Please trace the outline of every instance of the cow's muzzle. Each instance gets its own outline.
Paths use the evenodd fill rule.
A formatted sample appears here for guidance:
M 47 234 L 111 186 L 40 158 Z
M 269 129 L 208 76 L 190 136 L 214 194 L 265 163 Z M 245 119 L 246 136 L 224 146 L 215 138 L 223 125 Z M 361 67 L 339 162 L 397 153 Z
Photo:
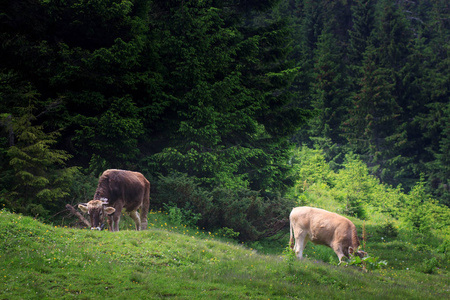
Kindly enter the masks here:
M 91 230 L 99 230 L 100 231 L 104 229 L 105 225 L 106 224 L 101 224 L 100 226 L 96 227 L 91 227 Z

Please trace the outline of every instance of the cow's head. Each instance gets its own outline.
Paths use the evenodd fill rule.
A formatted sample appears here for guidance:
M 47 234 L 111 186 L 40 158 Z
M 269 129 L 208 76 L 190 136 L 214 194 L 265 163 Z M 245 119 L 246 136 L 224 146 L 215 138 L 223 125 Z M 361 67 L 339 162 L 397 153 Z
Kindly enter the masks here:
M 367 257 L 367 252 L 361 251 L 363 250 L 355 249 L 354 248 L 350 246 L 348 249 L 349 254 L 351 255 L 355 255 L 360 257 L 361 258 L 365 257 L 366 255 Z
M 79 204 L 78 207 L 84 212 L 89 214 L 91 226 L 91 230 L 102 230 L 104 225 L 105 218 L 105 214 L 109 215 L 115 212 L 115 209 L 112 207 L 106 207 L 107 203 L 108 204 L 107 200 L 92 200 L 85 204 Z

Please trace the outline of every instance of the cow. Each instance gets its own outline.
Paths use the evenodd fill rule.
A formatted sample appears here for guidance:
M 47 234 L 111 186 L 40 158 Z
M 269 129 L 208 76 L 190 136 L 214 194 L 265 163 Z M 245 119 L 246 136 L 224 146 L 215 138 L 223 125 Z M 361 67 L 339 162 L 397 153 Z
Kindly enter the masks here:
M 302 259 L 304 249 L 308 240 L 316 244 L 324 245 L 332 248 L 338 257 L 341 264 L 343 256 L 349 258 L 349 255 L 357 255 L 362 258 L 366 255 L 366 252 L 358 250 L 359 245 L 360 245 L 355 225 L 348 219 L 335 213 L 330 212 L 322 209 L 310 207 L 296 207 L 291 212 L 289 217 L 290 223 L 290 246 L 295 252 L 298 258 Z
M 150 183 L 141 173 L 132 171 L 112 169 L 107 169 L 100 177 L 96 191 L 94 195 L 94 199 L 86 203 L 78 204 L 79 209 L 89 214 L 91 225 L 91 229 L 101 230 L 106 216 L 110 231 L 119 231 L 119 226 L 120 216 L 123 208 L 129 214 L 136 224 L 136 230 L 143 230 L 147 229 L 147 217 L 149 209 L 150 199 Z M 140 214 L 137 212 L 140 208 Z

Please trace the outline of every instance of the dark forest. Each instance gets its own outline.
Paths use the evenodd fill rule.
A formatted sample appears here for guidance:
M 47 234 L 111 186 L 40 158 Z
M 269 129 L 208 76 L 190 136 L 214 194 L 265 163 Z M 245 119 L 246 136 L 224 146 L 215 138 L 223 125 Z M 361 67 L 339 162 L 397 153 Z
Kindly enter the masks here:
M 47 220 L 64 209 L 64 203 L 79 203 L 90 198 L 99 175 L 109 167 L 143 172 L 152 184 L 151 206 L 156 207 L 179 207 L 200 225 L 213 228 L 228 227 L 241 233 L 241 238 L 252 240 L 269 235 L 292 206 L 292 190 L 298 182 L 296 167 L 302 160 L 295 155 L 303 147 L 320 150 L 333 173 L 343 169 L 349 156 L 356 157 L 381 184 L 410 193 L 420 181 L 426 194 L 443 207 L 450 206 L 450 3 L 444 0 L 406 1 L 371 0 L 311 1 L 302 0 L 288 1 L 261 0 L 255 1 L 103 0 L 0 0 L 0 207 Z

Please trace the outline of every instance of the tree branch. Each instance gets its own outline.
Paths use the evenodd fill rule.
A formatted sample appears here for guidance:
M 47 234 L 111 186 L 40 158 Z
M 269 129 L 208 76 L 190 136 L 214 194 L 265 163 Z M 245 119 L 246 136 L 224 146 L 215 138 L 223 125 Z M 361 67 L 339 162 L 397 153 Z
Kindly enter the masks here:
M 70 211 L 70 212 L 81 220 L 84 224 L 90 228 L 91 226 L 91 225 L 88 220 L 83 217 L 74 207 L 69 204 L 66 204 L 66 209 Z

